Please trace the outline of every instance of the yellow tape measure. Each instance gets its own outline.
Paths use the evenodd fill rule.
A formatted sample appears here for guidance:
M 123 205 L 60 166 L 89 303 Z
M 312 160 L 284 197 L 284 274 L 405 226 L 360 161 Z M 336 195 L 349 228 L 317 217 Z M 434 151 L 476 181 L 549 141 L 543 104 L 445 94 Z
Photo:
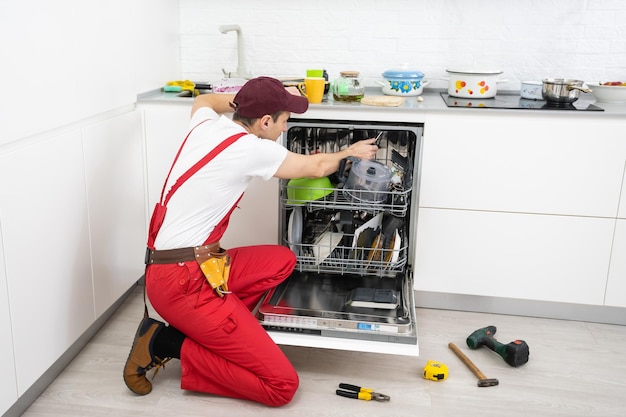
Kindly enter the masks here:
M 424 368 L 423 373 L 424 378 L 427 379 L 437 381 L 441 381 L 446 379 L 448 375 L 448 369 L 446 365 L 440 362 L 434 361 L 429 359 Z

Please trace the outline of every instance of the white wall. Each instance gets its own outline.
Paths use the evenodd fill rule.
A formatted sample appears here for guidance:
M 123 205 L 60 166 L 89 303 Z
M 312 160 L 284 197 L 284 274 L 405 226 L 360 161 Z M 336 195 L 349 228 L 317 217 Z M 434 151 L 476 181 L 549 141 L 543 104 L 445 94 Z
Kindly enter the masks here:
M 180 72 L 178 3 L 170 0 L 56 0 L 3 0 L 0 4 L 0 78 L 3 84 L 0 100 L 0 145 L 67 125 L 120 107 L 135 104 L 137 93 L 160 87 L 169 78 L 179 77 Z
M 180 55 L 179 10 L 178 1 L 170 0 L 131 0 L 129 8 L 133 17 L 133 31 L 131 48 L 134 59 L 134 68 L 135 92 L 140 93 L 162 87 L 167 81 L 180 78 Z
M 574 77 L 587 81 L 626 80 L 626 2 L 622 0 L 529 0 L 509 1 L 487 0 L 351 0 L 321 0 L 311 1 L 249 0 L 227 1 L 181 0 L 181 67 L 184 78 L 209 81 L 222 76 L 222 67 L 234 72 L 237 63 L 234 32 L 223 35 L 216 29 L 223 24 L 239 24 L 242 28 L 246 61 L 251 72 L 257 75 L 302 76 L 308 67 L 325 67 L 331 78 L 336 78 L 341 70 L 359 70 L 366 84 L 373 85 L 383 71 L 407 63 L 423 72 L 433 81 L 430 87 L 446 87 L 445 69 L 454 66 L 471 66 L 502 69 L 508 82 L 500 85 L 500 89 L 518 90 L 520 80 L 539 80 L 546 77 Z

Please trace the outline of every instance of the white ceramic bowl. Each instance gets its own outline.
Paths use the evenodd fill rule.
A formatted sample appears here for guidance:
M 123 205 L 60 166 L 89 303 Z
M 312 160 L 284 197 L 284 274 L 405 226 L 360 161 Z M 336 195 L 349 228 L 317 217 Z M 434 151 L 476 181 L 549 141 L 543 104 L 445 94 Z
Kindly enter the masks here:
M 622 103 L 626 102 L 626 85 L 618 86 L 602 85 L 598 82 L 590 82 L 586 84 L 592 91 L 592 93 L 595 97 L 598 102 L 618 103 Z
M 520 95 L 522 98 L 536 100 L 542 100 L 542 89 L 543 85 L 542 81 L 523 81 L 521 84 Z

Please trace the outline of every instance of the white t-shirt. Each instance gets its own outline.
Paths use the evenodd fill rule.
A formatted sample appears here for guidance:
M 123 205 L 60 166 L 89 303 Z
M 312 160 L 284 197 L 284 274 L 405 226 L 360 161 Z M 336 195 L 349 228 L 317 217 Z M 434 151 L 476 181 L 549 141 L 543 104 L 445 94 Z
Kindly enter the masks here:
M 202 245 L 215 227 L 230 210 L 255 176 L 268 180 L 274 175 L 287 155 L 287 149 L 275 141 L 259 138 L 252 134 L 247 134 L 238 139 L 192 176 L 176 191 L 168 202 L 166 215 L 155 242 L 155 249 L 162 250 Z M 226 138 L 246 130 L 227 117 L 220 116 L 208 107 L 197 109 L 191 120 L 190 129 L 203 120 L 210 119 L 194 130 L 187 140 L 166 184 L 164 197 L 180 176 Z

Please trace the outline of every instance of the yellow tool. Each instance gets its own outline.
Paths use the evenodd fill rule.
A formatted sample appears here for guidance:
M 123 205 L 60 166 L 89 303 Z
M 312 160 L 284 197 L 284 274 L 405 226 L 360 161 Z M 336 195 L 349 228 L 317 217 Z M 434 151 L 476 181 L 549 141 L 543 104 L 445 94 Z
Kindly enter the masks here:
M 425 379 L 437 381 L 441 381 L 446 379 L 448 375 L 448 369 L 446 365 L 440 362 L 435 361 L 431 360 L 428 360 L 424 368 L 423 373 Z
M 385 402 L 390 401 L 390 396 L 380 393 L 375 392 L 370 388 L 366 388 L 350 384 L 340 383 L 338 388 L 341 388 L 336 390 L 336 394 L 348 398 L 360 399 L 362 400 L 369 401 L 371 400 Z
M 230 292 L 227 285 L 230 267 L 230 257 L 227 255 L 222 257 L 212 257 L 203 262 L 200 265 L 202 271 L 212 288 L 216 290 L 217 294 L 221 297 Z

